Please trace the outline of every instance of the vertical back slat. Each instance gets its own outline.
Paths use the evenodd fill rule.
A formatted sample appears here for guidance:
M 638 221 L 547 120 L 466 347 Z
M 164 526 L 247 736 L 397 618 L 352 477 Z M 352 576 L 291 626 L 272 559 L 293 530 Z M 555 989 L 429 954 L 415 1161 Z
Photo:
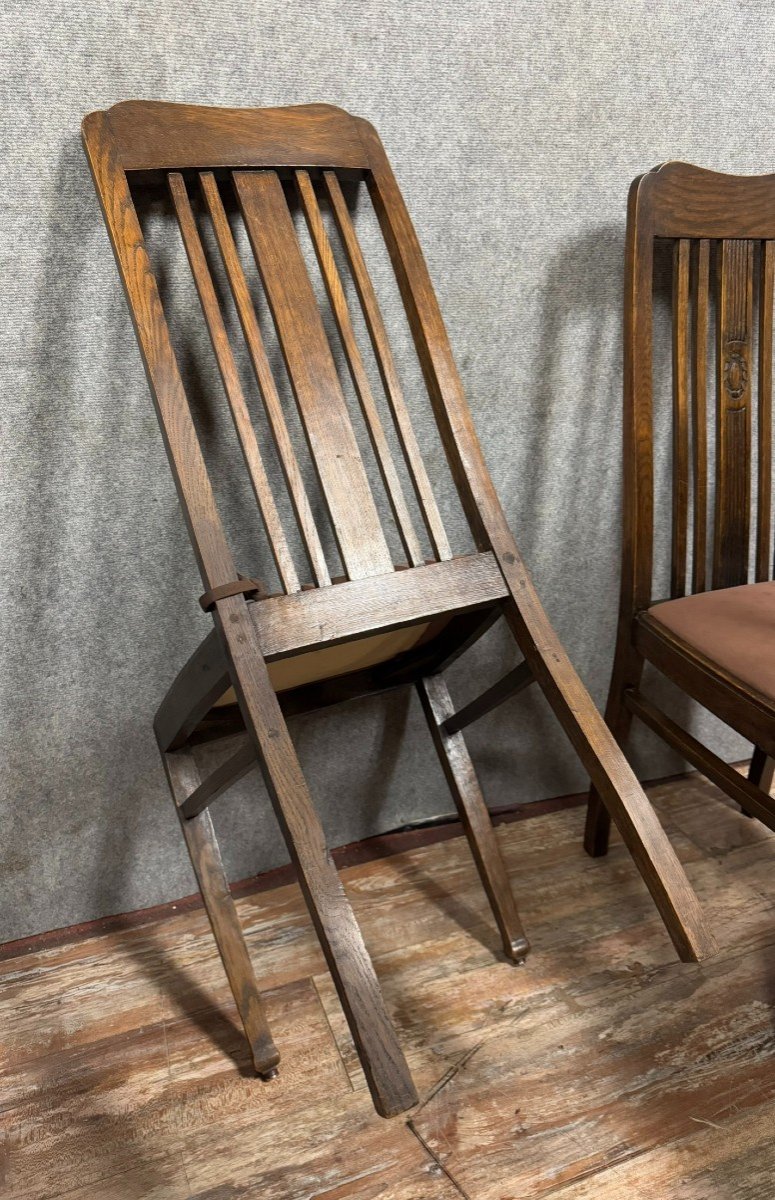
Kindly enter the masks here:
M 216 181 L 212 173 L 206 172 L 200 178 L 203 193 L 233 296 L 247 346 L 302 539 L 315 580 L 318 585 L 327 585 L 331 582 L 323 550 L 283 412 L 281 402 L 271 370 L 244 272 Z
M 715 516 L 713 566 L 713 587 L 727 587 L 745 583 L 748 578 L 751 484 L 751 344 L 753 313 L 753 241 L 725 239 L 719 244 L 717 323 L 717 415 Z
M 697 244 L 692 275 L 692 393 L 693 517 L 692 592 L 697 593 L 706 590 L 708 477 L 707 390 L 708 317 L 710 245 L 708 239 L 700 239 Z
M 773 286 L 775 278 L 775 242 L 763 241 L 761 248 L 759 299 L 759 347 L 758 400 L 758 457 L 756 581 L 770 580 L 773 567 L 771 537 L 772 459 L 772 391 L 773 327 Z
M 300 591 L 300 584 L 264 466 L 242 389 L 235 361 L 182 175 L 173 171 L 169 176 L 169 185 L 177 217 L 196 288 L 205 318 L 242 452 L 284 590 L 288 593 Z
M 275 171 L 237 172 L 233 175 L 235 187 L 323 493 L 327 504 L 345 570 L 350 580 L 393 571 L 393 564 L 356 440 L 322 320 L 280 180 Z
M 686 585 L 689 478 L 689 283 L 690 243 L 688 239 L 677 239 L 674 246 L 673 287 L 672 357 L 673 395 L 672 531 L 671 597 L 682 597 L 685 593 Z
M 345 352 L 352 380 L 364 417 L 377 461 L 404 548 L 412 565 L 422 565 L 424 561 L 421 548 L 408 510 L 403 492 L 356 339 L 345 294 L 311 180 L 307 171 L 296 171 L 296 179 L 303 210 L 331 307 Z
M 325 171 L 324 176 L 328 195 L 337 227 L 357 291 L 388 401 L 413 485 L 435 554 L 441 560 L 452 558 L 452 554 L 409 415 L 377 299 L 337 176 L 333 171 Z

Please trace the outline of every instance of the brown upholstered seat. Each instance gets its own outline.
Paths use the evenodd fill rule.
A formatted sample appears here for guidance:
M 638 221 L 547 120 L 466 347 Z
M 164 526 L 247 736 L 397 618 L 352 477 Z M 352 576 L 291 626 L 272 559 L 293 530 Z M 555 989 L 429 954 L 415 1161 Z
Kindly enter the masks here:
M 651 607 L 640 619 L 647 621 L 655 633 L 654 624 L 661 626 L 741 684 L 770 699 L 775 705 L 775 582 L 770 581 L 705 592 L 659 603 Z

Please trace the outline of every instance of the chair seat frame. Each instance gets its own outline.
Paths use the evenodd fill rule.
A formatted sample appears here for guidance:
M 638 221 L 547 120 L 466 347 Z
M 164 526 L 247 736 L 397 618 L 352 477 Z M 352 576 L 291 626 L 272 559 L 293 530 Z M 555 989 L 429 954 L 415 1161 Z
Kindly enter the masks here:
M 403 533 L 410 569 L 395 572 L 349 499 L 333 486 L 327 498 L 338 516 L 348 581 L 272 599 L 227 595 L 213 603 L 213 630 L 183 670 L 158 711 L 156 732 L 180 820 L 219 948 L 259 1073 L 272 1074 L 279 1061 L 222 866 L 207 804 L 257 761 L 339 995 L 378 1112 L 390 1117 L 414 1105 L 417 1096 L 362 937 L 331 857 L 287 728 L 287 715 L 408 684 L 417 688 L 442 765 L 463 822 L 508 958 L 519 963 L 529 950 L 507 874 L 463 736 L 463 727 L 533 681 L 539 685 L 623 834 L 682 958 L 702 959 L 716 948 L 688 880 L 647 798 L 552 630 L 504 516 L 477 440 L 432 285 L 409 215 L 377 133 L 369 123 L 329 104 L 287 109 L 231 110 L 128 101 L 84 119 L 84 143 L 124 286 L 204 587 L 209 592 L 238 578 L 218 515 L 130 190 L 129 180 L 166 172 L 186 237 L 185 187 L 176 171 L 232 172 L 275 319 L 287 332 L 292 316 L 272 256 L 280 253 L 255 213 L 277 213 L 282 198 L 276 180 L 258 177 L 267 170 L 295 171 L 345 345 L 349 330 L 310 196 L 310 172 L 324 176 L 346 239 L 348 231 L 330 172 L 350 173 L 367 184 L 393 266 L 452 475 L 478 552 L 455 560 L 432 513 L 427 525 L 439 562 L 425 566 L 409 533 Z M 267 668 L 274 658 L 446 615 L 444 631 L 394 661 L 278 695 Z M 457 714 L 441 672 L 500 616 L 506 620 L 525 662 Z M 311 317 L 306 335 L 284 349 L 310 423 L 310 445 L 320 432 L 320 405 L 331 400 L 335 383 L 319 354 L 312 387 L 302 359 L 316 353 Z M 207 713 L 229 685 L 236 694 L 243 739 L 213 780 L 201 780 L 192 754 L 196 738 L 235 733 L 233 713 Z M 356 249 L 350 245 L 351 261 L 388 392 L 395 397 L 395 378 Z M 190 224 L 187 248 L 204 308 L 211 303 Z M 232 382 L 215 318 L 210 326 L 227 387 Z M 418 468 L 413 482 L 426 501 L 426 480 Z M 329 484 L 342 464 L 323 462 Z M 392 507 L 402 529 L 400 496 Z

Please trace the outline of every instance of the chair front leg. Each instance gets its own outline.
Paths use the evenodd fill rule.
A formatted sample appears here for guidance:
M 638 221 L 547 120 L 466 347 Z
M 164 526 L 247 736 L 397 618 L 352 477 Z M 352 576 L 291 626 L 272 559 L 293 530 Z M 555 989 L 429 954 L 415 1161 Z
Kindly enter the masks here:
M 419 1100 L 405 1059 L 387 1012 L 370 956 L 325 841 L 322 825 L 314 808 L 287 726 L 269 677 L 252 617 L 243 596 L 234 596 L 218 602 L 216 616 L 245 725 L 255 747 L 257 758 L 279 823 L 351 1031 L 377 1112 L 390 1117 L 411 1108 Z
M 440 673 L 424 678 L 416 685 L 438 755 L 463 824 L 482 884 L 488 897 L 501 937 L 506 956 L 516 963 L 523 963 L 530 947 L 522 926 L 506 869 L 492 824 L 462 732 L 450 734 L 443 729 L 444 722 L 453 715 L 454 709 L 446 682 Z

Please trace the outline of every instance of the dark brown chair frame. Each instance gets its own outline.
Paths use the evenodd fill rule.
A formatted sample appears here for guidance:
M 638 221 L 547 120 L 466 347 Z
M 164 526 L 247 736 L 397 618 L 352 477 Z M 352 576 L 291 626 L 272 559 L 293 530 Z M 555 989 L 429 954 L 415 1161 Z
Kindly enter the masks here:
M 772 579 L 772 407 L 773 281 L 775 277 L 775 175 L 743 177 L 715 173 L 682 162 L 669 162 L 634 180 L 629 195 L 625 276 L 624 343 L 624 514 L 620 613 L 614 666 L 605 717 L 620 746 L 625 744 L 635 715 L 754 816 L 775 830 L 775 803 L 769 796 L 775 752 L 775 705 L 670 632 L 648 612 L 661 597 L 654 595 L 654 445 L 653 292 L 655 245 L 659 239 L 672 243 L 672 486 L 670 598 L 740 585 Z M 691 697 L 755 744 L 748 780 L 683 729 L 639 690 L 646 660 L 656 667 Z M 715 414 L 716 465 L 712 524 L 709 519 L 707 386 L 710 308 L 714 254 L 716 263 Z M 611 821 L 598 789 L 591 788 L 584 845 L 593 856 L 606 853 Z M 753 378 L 757 378 L 757 493 L 754 555 L 751 564 Z M 758 364 L 754 363 L 754 290 L 758 291 Z
M 353 1035 L 377 1111 L 390 1116 L 416 1103 L 415 1089 L 385 1008 L 371 962 L 329 853 L 285 723 L 287 715 L 410 683 L 417 687 L 508 956 L 520 962 L 529 950 L 485 804 L 461 732 L 464 726 L 536 679 L 623 833 L 682 958 L 698 959 L 714 949 L 698 903 L 654 811 L 576 674 L 543 611 L 497 498 L 474 431 L 436 298 L 407 210 L 376 132 L 367 122 L 326 104 L 271 110 L 230 110 L 130 101 L 84 119 L 84 142 L 121 275 L 215 627 L 173 684 L 157 715 L 156 731 L 182 827 L 259 1074 L 272 1074 L 278 1061 L 206 807 L 257 759 Z M 253 583 L 240 579 L 221 525 L 130 189 L 154 178 L 168 184 L 232 412 L 285 593 L 260 599 Z M 339 176 L 366 181 L 392 261 L 447 458 L 478 549 L 474 555 L 452 557 L 406 411 L 381 316 L 339 185 Z M 219 178 L 235 188 L 344 562 L 346 580 L 332 584 L 277 409 L 277 397 L 219 196 Z M 303 591 L 289 555 L 250 423 L 191 209 L 187 181 L 198 178 L 225 264 L 262 395 L 272 426 L 316 586 Z M 392 562 L 343 405 L 338 378 L 301 259 L 278 171 L 295 183 L 410 566 L 398 571 Z M 320 219 L 318 193 L 332 207 L 436 561 L 424 563 L 371 405 L 337 272 Z M 267 665 L 313 649 L 442 618 L 445 627 L 411 651 L 374 667 L 277 694 Z M 464 710 L 455 714 L 441 671 L 503 614 L 526 661 Z M 230 685 L 235 690 L 245 742 L 209 779 L 201 780 L 190 748 L 193 736 L 234 730 L 233 718 L 207 714 Z

